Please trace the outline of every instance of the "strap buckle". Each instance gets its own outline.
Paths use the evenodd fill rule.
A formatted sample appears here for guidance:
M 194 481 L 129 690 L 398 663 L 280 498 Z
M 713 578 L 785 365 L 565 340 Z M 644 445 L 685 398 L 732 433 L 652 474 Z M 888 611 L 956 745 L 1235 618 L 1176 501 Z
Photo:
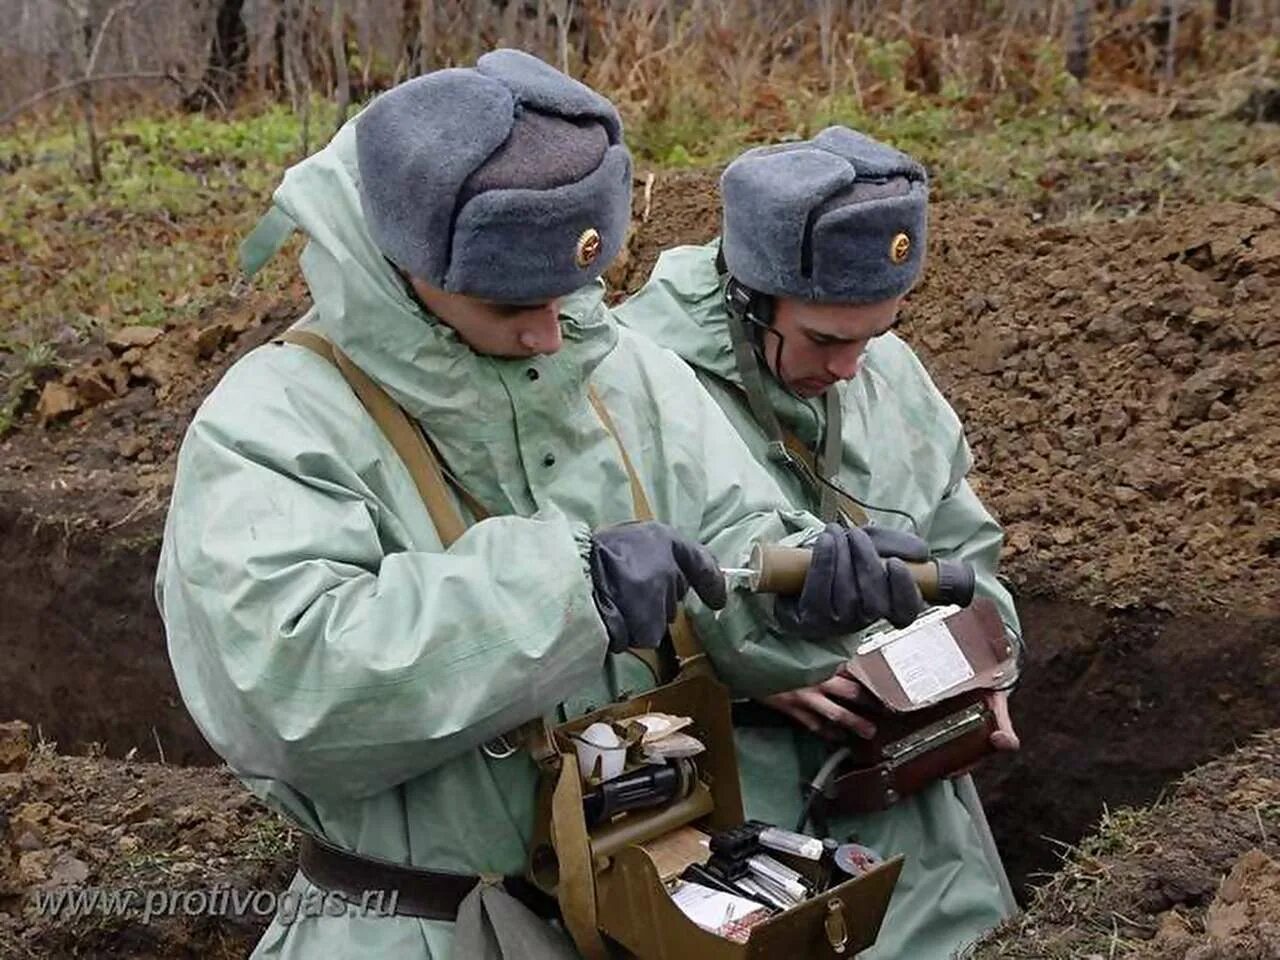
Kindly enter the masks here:
M 492 760 L 504 760 L 516 754 L 520 749 L 519 745 L 511 742 L 509 733 L 504 733 L 484 743 L 481 748 L 484 754 Z

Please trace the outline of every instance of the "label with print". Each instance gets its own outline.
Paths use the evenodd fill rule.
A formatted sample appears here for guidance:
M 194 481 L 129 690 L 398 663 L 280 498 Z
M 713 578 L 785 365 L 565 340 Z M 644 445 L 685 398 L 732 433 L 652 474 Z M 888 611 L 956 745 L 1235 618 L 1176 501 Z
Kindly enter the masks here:
M 931 700 L 975 675 L 973 669 L 946 625 L 935 621 L 910 631 L 883 649 L 883 655 L 893 674 L 911 702 L 917 705 Z

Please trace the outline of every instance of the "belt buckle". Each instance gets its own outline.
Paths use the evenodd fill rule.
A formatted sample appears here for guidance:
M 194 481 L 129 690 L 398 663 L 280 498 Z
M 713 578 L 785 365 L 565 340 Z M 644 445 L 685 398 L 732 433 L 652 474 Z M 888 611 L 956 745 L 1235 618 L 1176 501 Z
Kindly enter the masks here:
M 494 760 L 504 760 L 512 756 L 520 750 L 519 745 L 512 744 L 507 733 L 504 733 L 484 743 L 481 748 L 486 756 Z

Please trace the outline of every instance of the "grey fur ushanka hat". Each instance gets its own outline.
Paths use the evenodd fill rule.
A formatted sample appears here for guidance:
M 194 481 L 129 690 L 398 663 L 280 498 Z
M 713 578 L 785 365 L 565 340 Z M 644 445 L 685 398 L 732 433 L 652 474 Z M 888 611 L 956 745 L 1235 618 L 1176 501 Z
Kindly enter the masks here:
M 398 267 L 438 288 L 498 302 L 535 303 L 564 295 L 597 278 L 621 248 L 629 222 L 631 195 L 631 158 L 623 143 L 620 116 L 608 100 L 529 54 L 503 48 L 480 57 L 475 67 L 438 70 L 402 84 L 378 97 L 357 120 L 356 134 L 362 208 L 373 240 L 385 256 Z
M 916 281 L 923 266 L 927 237 L 928 184 L 925 169 L 909 156 L 850 128 L 833 126 L 808 141 L 751 149 L 728 166 L 720 179 L 724 213 L 722 252 L 730 273 L 743 284 L 766 294 L 823 302 L 870 303 L 905 294 Z

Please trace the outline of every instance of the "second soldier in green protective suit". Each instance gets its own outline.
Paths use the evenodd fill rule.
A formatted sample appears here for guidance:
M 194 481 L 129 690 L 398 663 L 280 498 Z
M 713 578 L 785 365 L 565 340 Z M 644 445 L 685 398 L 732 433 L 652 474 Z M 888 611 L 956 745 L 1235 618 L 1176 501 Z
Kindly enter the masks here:
M 892 332 L 900 303 L 921 272 L 926 245 L 927 179 L 922 166 L 902 153 L 847 128 L 832 127 L 808 142 L 753 149 L 730 165 L 723 174 L 724 236 L 704 247 L 679 247 L 662 254 L 647 284 L 616 311 L 621 322 L 676 352 L 693 368 L 755 454 L 787 491 L 792 504 L 830 516 L 837 492 L 857 498 L 878 525 L 918 533 L 935 556 L 966 560 L 975 567 L 978 593 L 996 601 L 1010 637 L 1020 648 L 1019 624 L 1011 597 L 995 576 L 1003 533 L 966 480 L 972 461 L 960 422 L 911 349 Z M 827 833 L 842 841 L 852 834 L 885 856 L 905 854 L 906 864 L 875 947 L 862 956 L 919 960 L 949 957 L 1001 921 L 1011 909 L 1007 887 L 979 810 L 977 822 L 956 791 L 973 789 L 968 779 L 940 781 L 880 814 L 831 816 Z M 738 724 L 739 761 L 748 816 L 793 825 L 802 808 L 801 784 L 810 781 L 831 750 L 827 741 L 840 730 L 865 733 L 869 721 L 858 713 L 858 683 L 838 672 L 821 685 L 764 699 L 795 722 L 793 726 Z M 806 481 L 779 456 L 783 432 L 798 436 L 830 483 Z M 1002 723 L 992 742 L 997 749 L 1017 749 L 1004 694 L 995 694 L 992 705 Z

